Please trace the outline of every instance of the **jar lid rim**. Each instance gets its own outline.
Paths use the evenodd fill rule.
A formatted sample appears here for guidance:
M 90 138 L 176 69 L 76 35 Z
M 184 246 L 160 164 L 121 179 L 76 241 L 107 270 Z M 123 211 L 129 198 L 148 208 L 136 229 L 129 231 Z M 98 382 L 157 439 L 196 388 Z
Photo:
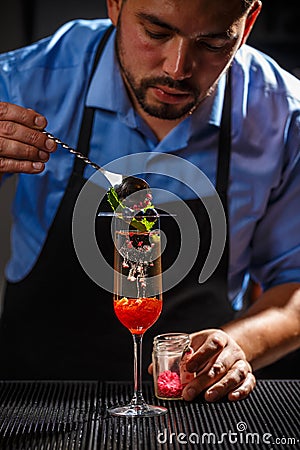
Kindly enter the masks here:
M 164 337 L 174 337 L 185 336 L 189 337 L 189 334 L 185 332 L 172 332 L 170 333 L 166 333 L 160 334 L 154 337 L 154 339 Z

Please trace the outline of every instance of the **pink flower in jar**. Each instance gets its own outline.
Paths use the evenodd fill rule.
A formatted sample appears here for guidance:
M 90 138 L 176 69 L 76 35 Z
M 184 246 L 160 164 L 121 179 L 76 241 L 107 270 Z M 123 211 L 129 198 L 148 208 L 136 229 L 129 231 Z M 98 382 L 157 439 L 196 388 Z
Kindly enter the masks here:
M 177 398 L 181 397 L 182 391 L 182 385 L 178 373 L 174 372 L 170 370 L 165 370 L 159 375 L 157 380 L 158 394 L 160 397 L 169 398 Z

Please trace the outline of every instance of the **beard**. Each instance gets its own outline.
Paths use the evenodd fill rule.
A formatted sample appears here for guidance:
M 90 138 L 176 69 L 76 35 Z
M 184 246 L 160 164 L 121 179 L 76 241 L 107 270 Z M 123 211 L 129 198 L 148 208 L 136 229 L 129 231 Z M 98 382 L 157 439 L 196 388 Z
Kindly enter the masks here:
M 179 119 L 185 116 L 196 108 L 199 103 L 199 94 L 191 91 L 191 89 L 186 87 L 186 83 L 183 81 L 175 81 L 168 77 L 151 77 L 142 79 L 138 85 L 130 74 L 122 68 L 124 76 L 130 86 L 131 90 L 142 109 L 149 115 L 160 119 L 171 120 Z M 192 100 L 185 105 L 180 107 L 176 105 L 166 103 L 152 104 L 147 101 L 147 90 L 157 86 L 164 86 L 178 90 L 186 94 L 192 95 Z
M 188 80 L 174 80 L 168 76 L 152 77 L 143 78 L 141 81 L 137 82 L 134 76 L 126 67 L 123 61 L 122 54 L 120 23 L 117 29 L 116 48 L 117 57 L 121 70 L 123 76 L 132 93 L 136 99 L 143 111 L 153 117 L 166 120 L 174 120 L 182 118 L 196 109 L 200 102 L 200 91 L 191 85 Z M 153 104 L 147 101 L 147 90 L 157 86 L 171 88 L 191 96 L 191 101 L 182 106 L 167 103 Z

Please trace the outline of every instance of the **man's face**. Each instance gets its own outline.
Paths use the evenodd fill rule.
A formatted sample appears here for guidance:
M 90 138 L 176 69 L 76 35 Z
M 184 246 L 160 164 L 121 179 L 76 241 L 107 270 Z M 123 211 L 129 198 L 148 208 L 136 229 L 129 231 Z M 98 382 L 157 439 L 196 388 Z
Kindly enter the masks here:
M 134 104 L 141 112 L 160 119 L 175 120 L 183 117 L 198 106 L 201 101 L 211 92 L 220 76 L 229 65 L 243 38 L 246 19 L 241 13 L 241 0 L 125 0 L 111 0 L 107 3 L 119 6 L 116 8 L 108 6 L 110 16 L 117 27 L 117 53 L 125 83 Z

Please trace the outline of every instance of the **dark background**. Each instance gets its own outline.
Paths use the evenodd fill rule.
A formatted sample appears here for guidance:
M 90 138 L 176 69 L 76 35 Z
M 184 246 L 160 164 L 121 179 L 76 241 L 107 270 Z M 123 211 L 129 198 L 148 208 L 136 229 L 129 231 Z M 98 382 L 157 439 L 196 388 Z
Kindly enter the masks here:
M 76 18 L 93 18 L 106 17 L 105 0 L 1 0 L 0 48 L 0 52 L 8 51 L 25 45 L 51 34 L 66 21 Z M 273 57 L 285 68 L 300 78 L 300 1 L 290 0 L 263 0 L 263 10 L 250 36 L 249 43 Z M 10 204 L 14 189 L 14 183 L 13 178 L 0 189 L 0 311 L 1 309 L 1 293 L 3 289 L 3 272 L 5 263 L 9 256 Z M 190 0 L 186 0 L 187 5 Z
M 0 40 L 0 52 L 8 51 L 27 44 L 53 33 L 62 23 L 75 18 L 91 18 L 106 17 L 105 0 L 6 0 L 2 0 L 1 13 Z M 285 68 L 300 77 L 300 2 L 292 0 L 263 0 L 263 8 L 260 16 L 252 32 L 248 42 L 276 59 Z

